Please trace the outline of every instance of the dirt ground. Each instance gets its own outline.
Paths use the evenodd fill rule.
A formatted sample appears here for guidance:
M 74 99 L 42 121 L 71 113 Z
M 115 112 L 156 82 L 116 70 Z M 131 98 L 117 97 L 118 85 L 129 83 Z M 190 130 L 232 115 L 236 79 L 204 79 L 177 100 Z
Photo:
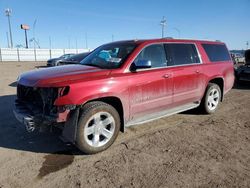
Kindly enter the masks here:
M 12 107 L 15 96 L 16 85 L 15 81 L 19 73 L 44 65 L 44 63 L 30 63 L 26 62 L 16 63 L 0 63 L 0 188 L 17 187 L 136 187 L 235 187 L 250 187 L 250 83 L 236 86 L 228 93 L 216 113 L 212 115 L 197 115 L 195 111 L 191 111 L 164 118 L 145 124 L 127 129 L 124 134 L 120 134 L 113 146 L 104 152 L 94 155 L 83 155 L 73 146 L 65 144 L 59 139 L 57 133 L 28 134 L 15 119 L 12 113 Z

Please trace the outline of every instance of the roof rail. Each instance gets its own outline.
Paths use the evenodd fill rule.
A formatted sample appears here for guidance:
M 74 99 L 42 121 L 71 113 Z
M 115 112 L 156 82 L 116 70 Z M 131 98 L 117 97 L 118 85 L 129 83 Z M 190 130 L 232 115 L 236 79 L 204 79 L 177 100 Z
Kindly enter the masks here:
M 162 39 L 175 39 L 172 37 L 165 37 Z

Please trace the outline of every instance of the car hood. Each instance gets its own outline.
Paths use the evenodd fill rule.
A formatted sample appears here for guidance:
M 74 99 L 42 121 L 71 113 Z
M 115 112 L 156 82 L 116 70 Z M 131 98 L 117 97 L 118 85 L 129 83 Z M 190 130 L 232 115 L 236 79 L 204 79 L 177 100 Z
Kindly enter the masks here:
M 105 76 L 109 75 L 111 71 L 106 69 L 102 69 L 95 67 L 80 65 L 65 65 L 67 66 L 62 66 L 47 68 L 45 68 L 29 71 L 20 75 L 18 79 L 18 84 L 19 84 L 32 87 L 48 87 L 59 86 L 67 84 L 77 81 L 77 80 L 92 79 L 95 77 L 98 77 Z

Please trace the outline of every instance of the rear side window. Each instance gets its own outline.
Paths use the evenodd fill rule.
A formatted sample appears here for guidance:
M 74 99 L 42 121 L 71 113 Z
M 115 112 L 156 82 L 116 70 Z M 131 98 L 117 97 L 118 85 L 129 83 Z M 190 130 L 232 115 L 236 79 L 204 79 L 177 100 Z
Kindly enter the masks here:
M 200 63 L 200 59 L 199 58 L 198 53 L 194 44 L 165 44 L 165 48 L 167 56 L 167 62 L 168 66 L 179 65 L 191 64 Z
M 202 44 L 203 47 L 205 51 L 208 56 L 210 61 L 212 62 L 229 61 L 231 60 L 230 57 L 229 53 L 225 45 L 223 44 Z

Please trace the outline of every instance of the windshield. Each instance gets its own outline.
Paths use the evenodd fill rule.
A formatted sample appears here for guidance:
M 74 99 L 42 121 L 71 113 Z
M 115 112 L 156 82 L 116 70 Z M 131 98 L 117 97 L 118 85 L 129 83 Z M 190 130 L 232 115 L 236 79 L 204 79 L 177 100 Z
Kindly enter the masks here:
M 104 69 L 112 69 L 119 68 L 127 58 L 132 52 L 135 49 L 136 45 L 135 43 L 113 43 L 111 44 L 104 45 L 93 51 L 93 52 L 80 62 L 82 65 L 95 66 Z

